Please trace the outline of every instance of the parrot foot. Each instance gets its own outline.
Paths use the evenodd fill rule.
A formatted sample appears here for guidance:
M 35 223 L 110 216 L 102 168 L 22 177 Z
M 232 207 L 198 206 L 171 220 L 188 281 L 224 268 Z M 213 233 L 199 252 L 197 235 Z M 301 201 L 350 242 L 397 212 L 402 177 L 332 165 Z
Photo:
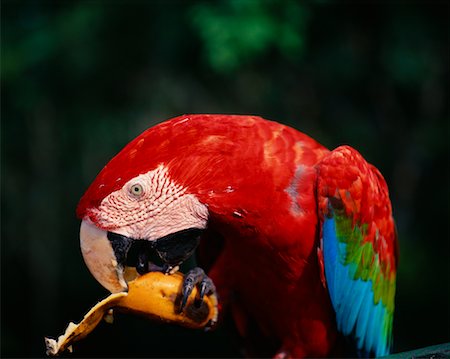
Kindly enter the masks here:
M 195 286 L 198 286 L 199 290 L 199 296 L 196 300 L 195 304 L 199 306 L 202 304 L 203 300 L 205 294 L 211 294 L 216 292 L 215 286 L 213 282 L 205 273 L 201 268 L 197 267 L 187 272 L 184 278 L 183 286 L 182 291 L 182 298 L 180 306 L 180 311 L 184 311 L 183 310 L 186 304 L 187 300 Z

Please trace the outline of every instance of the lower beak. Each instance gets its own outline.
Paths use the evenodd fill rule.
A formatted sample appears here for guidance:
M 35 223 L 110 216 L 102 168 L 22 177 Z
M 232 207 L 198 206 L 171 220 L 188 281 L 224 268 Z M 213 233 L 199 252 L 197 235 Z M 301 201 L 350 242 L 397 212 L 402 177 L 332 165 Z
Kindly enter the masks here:
M 90 220 L 83 220 L 80 229 L 80 245 L 82 254 L 85 262 L 91 273 L 100 284 L 113 293 L 127 291 L 128 287 L 124 277 L 124 269 L 118 262 L 111 243 L 107 236 L 108 232 L 96 227 Z

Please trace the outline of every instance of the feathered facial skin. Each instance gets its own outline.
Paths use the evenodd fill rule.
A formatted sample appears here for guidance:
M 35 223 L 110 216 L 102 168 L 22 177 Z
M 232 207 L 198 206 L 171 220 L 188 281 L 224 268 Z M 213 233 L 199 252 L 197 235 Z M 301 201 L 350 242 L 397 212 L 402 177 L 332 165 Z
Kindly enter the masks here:
M 80 232 L 81 250 L 85 261 L 92 274 L 104 287 L 113 292 L 127 290 L 124 267 L 133 265 L 140 274 L 156 268 L 151 262 L 152 254 L 160 257 L 163 272 L 172 272 L 196 251 L 198 262 L 208 273 L 197 267 L 185 275 L 181 307 L 194 285 L 198 285 L 200 296 L 217 289 L 222 307 L 230 308 L 237 329 L 255 356 L 303 357 L 340 356 L 349 342 L 355 356 L 386 355 L 391 348 L 396 273 L 398 254 L 394 222 L 386 184 L 380 173 L 350 146 L 342 146 L 330 151 L 305 134 L 281 124 L 253 116 L 217 115 L 186 115 L 169 120 L 147 130 L 132 141 L 103 168 L 81 199 L 76 213 L 82 221 Z M 270 352 L 258 350 L 261 343 L 271 347 Z

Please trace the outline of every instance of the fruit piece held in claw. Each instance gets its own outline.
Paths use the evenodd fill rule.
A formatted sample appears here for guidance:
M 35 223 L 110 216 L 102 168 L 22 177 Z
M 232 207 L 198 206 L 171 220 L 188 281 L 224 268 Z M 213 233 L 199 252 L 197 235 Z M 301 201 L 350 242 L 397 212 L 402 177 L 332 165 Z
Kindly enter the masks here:
M 216 295 L 205 296 L 203 302 L 199 305 L 196 300 L 198 296 L 196 287 L 192 292 L 183 311 L 180 311 L 181 293 L 183 282 L 183 275 L 177 273 L 170 275 L 165 275 L 160 272 L 150 272 L 129 282 L 128 283 L 128 292 L 121 292 L 112 294 L 98 303 L 87 313 L 79 324 L 70 322 L 64 334 L 57 339 L 45 338 L 47 350 L 47 355 L 55 356 L 67 350 L 72 351 L 72 344 L 86 337 L 98 324 L 103 318 L 110 319 L 112 309 L 123 312 L 129 312 L 138 314 L 154 320 L 172 323 L 194 329 L 209 328 L 216 323 L 218 312 Z

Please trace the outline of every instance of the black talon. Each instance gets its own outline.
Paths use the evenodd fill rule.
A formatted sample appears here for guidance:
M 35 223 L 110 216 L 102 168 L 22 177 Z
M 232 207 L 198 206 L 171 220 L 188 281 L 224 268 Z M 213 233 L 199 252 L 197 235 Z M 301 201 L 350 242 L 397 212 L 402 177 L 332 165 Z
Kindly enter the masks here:
M 204 295 L 207 294 L 213 293 L 216 291 L 215 286 L 210 278 L 205 275 L 203 279 L 200 283 L 200 290 L 198 299 L 197 299 L 195 304 L 199 307 L 200 307 L 203 302 Z
M 204 296 L 206 291 L 206 282 L 204 281 L 202 281 L 200 285 L 199 297 L 196 299 L 195 304 L 198 309 L 201 305 L 203 301 Z
M 199 285 L 199 297 L 195 301 L 195 306 L 200 307 L 203 302 L 204 295 L 209 294 L 215 292 L 215 287 L 212 281 L 205 273 L 202 268 L 196 267 L 188 272 L 185 276 L 183 284 L 182 294 L 182 298 L 180 306 L 180 311 L 183 310 L 192 291 L 195 285 Z
M 183 287 L 182 292 L 183 294 L 180 306 L 180 311 L 184 311 L 183 310 L 192 291 L 194 287 L 194 282 L 192 278 L 190 277 L 186 277 L 183 283 Z

